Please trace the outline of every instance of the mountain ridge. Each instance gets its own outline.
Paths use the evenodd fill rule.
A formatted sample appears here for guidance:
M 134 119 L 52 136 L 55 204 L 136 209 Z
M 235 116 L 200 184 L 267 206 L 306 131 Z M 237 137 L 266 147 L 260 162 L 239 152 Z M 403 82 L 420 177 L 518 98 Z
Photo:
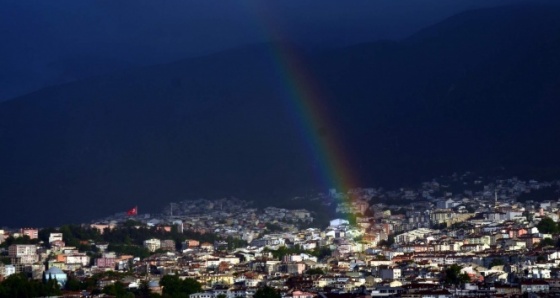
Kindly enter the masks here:
M 87 220 L 140 204 L 143 210 L 157 210 L 162 202 L 188 198 L 234 196 L 247 199 L 272 201 L 281 198 L 324 191 L 320 158 L 306 148 L 301 130 L 332 139 L 333 134 L 310 127 L 301 127 L 293 98 L 287 95 L 285 82 L 273 44 L 260 44 L 196 58 L 111 74 L 48 88 L 0 104 L 0 174 L 2 186 L 0 192 L 5 207 L 0 214 L 9 224 L 20 223 L 35 225 Z M 365 186 L 406 184 L 459 170 L 490 170 L 506 168 L 508 174 L 534 174 L 545 168 L 548 175 L 560 174 L 556 152 L 560 146 L 554 138 L 560 127 L 555 115 L 560 77 L 560 10 L 536 5 L 533 10 L 506 8 L 468 12 L 461 26 L 479 28 L 482 21 L 503 24 L 488 32 L 481 30 L 458 38 L 456 30 L 446 31 L 456 19 L 448 19 L 420 33 L 439 32 L 428 37 L 356 45 L 318 54 L 297 51 L 307 68 L 326 96 L 317 99 L 330 114 L 334 125 L 343 134 L 335 141 L 341 144 L 353 164 L 348 165 Z M 541 13 L 557 17 L 539 18 L 532 26 L 514 21 L 520 18 L 530 18 Z M 22 210 L 21 201 L 31 202 L 41 211 Z M 542 28 L 537 34 L 531 32 L 535 28 Z

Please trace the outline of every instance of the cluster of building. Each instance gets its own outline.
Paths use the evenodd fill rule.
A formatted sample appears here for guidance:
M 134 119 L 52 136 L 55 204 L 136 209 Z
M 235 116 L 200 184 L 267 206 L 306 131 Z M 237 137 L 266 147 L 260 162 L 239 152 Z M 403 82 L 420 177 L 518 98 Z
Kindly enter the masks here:
M 194 201 L 170 205 L 165 215 L 153 217 L 141 216 L 135 218 L 143 224 L 162 227 L 165 231 L 174 225 L 181 231 L 211 232 L 223 236 L 222 240 L 212 243 L 189 239 L 180 244 L 168 239 L 147 239 L 143 245 L 153 253 L 144 259 L 107 251 L 107 244 L 97 244 L 101 256 L 93 257 L 72 247 L 66 247 L 60 233 L 52 233 L 48 245 L 12 245 L 7 250 L 12 265 L 0 265 L 0 278 L 19 272 L 28 272 L 34 279 L 45 275 L 45 265 L 56 271 L 47 274 L 70 273 L 80 278 L 111 270 L 135 273 L 123 280 L 130 288 L 138 287 L 142 280 L 148 281 L 151 291 L 162 292 L 158 279 L 167 274 L 196 279 L 206 291 L 191 295 L 192 298 L 227 297 L 252 297 L 259 287 L 266 285 L 278 289 L 284 297 L 444 297 L 467 296 L 516 297 L 522 295 L 560 295 L 560 251 L 556 246 L 559 235 L 539 228 L 539 222 L 546 218 L 559 221 L 560 201 L 552 196 L 541 202 L 517 200 L 526 193 L 559 186 L 558 182 L 521 181 L 515 178 L 484 183 L 476 179 L 468 182 L 465 175 L 451 179 L 466 189 L 458 193 L 450 191 L 451 187 L 434 181 L 425 183 L 417 190 L 384 191 L 380 189 L 356 189 L 343 194 L 334 190 L 311 200 L 334 205 L 341 214 L 351 213 L 354 218 L 333 219 L 326 228 L 299 228 L 300 224 L 312 222 L 311 212 L 270 207 L 259 210 L 240 200 Z M 247 240 L 247 247 L 228 249 L 227 237 Z M 91 224 L 94 229 L 115 228 L 120 224 L 116 218 L 111 222 Z M 462 279 L 459 283 L 449 277 L 449 268 L 457 268 Z M 36 230 L 23 228 L 18 234 L 36 238 Z M 117 277 L 100 280 L 100 287 L 116 282 Z M 265 228 L 272 223 L 278 229 L 273 232 Z
M 141 221 L 149 226 L 163 226 L 167 229 L 174 225 L 180 232 L 187 230 L 203 234 L 208 233 L 218 234 L 225 238 L 232 237 L 250 242 L 263 232 L 268 224 L 272 224 L 280 230 L 297 232 L 299 226 L 307 225 L 314 220 L 310 212 L 304 209 L 290 209 L 271 207 L 260 209 L 253 207 L 251 202 L 233 198 L 226 199 L 212 200 L 200 199 L 169 204 L 161 216 L 151 216 L 147 214 L 137 216 L 133 219 Z M 127 218 L 125 214 L 115 214 L 117 215 L 100 220 L 91 226 L 102 231 L 107 228 L 111 229 L 117 226 L 120 221 Z

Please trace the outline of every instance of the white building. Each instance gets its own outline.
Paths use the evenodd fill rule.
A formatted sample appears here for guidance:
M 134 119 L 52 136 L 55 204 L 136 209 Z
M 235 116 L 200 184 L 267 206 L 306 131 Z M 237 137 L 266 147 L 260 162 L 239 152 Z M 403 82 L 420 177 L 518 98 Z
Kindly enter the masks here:
M 13 258 L 19 264 L 32 264 L 38 261 L 37 249 L 36 245 L 29 245 L 18 244 L 12 245 L 8 248 L 8 253 L 9 257 Z
M 349 221 L 348 220 L 340 219 L 335 219 L 330 221 L 330 226 L 333 227 L 337 227 L 343 225 L 349 225 Z
M 75 254 L 70 254 L 66 256 L 66 264 L 80 264 L 83 266 L 88 266 L 90 262 L 90 258 L 87 254 L 83 253 L 73 253 Z
M 144 241 L 143 245 L 151 252 L 154 252 L 160 248 L 161 248 L 161 241 L 160 239 L 152 238 L 154 239 L 149 239 Z
M 63 234 L 61 233 L 50 233 L 49 238 L 49 243 L 51 243 L 55 241 L 63 241 Z
M 0 263 L 0 276 L 5 278 L 11 275 L 16 273 L 16 269 L 15 266 L 11 265 L 4 265 Z
M 199 293 L 190 294 L 189 297 L 190 298 L 214 298 L 214 294 L 210 292 L 201 292 Z
M 412 242 L 417 239 L 423 239 L 428 235 L 434 232 L 433 230 L 425 228 L 422 228 L 414 230 L 396 236 L 395 238 L 395 242 L 399 244 L 408 243 Z

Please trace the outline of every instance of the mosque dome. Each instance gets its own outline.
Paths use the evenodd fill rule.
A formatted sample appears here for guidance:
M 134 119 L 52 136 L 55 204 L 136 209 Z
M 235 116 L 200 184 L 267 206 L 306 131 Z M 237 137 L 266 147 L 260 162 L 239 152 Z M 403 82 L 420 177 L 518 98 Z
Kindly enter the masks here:
M 46 271 L 44 273 L 45 279 L 49 279 L 56 280 L 59 285 L 63 288 L 65 285 L 67 281 L 67 274 L 63 272 L 60 268 L 55 267 L 51 267 Z

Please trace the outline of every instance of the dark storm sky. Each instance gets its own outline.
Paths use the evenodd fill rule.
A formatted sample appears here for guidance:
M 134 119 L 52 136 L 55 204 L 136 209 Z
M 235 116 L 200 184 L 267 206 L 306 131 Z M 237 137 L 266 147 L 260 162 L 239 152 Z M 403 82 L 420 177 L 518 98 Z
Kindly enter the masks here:
M 50 1 L 38 0 L 1 0 L 0 16 L 0 102 L 44 87 L 130 67 L 167 62 L 251 43 L 268 41 L 264 20 L 284 37 L 303 46 L 312 48 L 335 47 L 381 39 L 398 39 L 406 36 L 421 28 L 464 10 L 518 2 L 514 0 L 360 0 L 348 1 L 332 0 L 310 1 L 301 0 L 275 1 L 223 1 L 151 0 L 87 1 L 65 0 Z

